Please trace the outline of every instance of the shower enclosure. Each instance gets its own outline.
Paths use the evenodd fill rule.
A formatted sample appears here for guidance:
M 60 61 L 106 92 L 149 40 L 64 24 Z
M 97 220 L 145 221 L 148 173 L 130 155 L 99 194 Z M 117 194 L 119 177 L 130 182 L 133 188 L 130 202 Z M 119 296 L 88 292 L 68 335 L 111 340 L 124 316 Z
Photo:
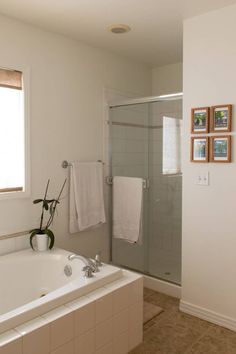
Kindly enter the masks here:
M 111 259 L 114 264 L 129 268 L 157 278 L 177 284 L 181 283 L 181 230 L 182 208 L 182 186 L 181 153 L 182 113 L 182 94 L 176 94 L 142 99 L 134 99 L 110 105 L 109 116 L 109 134 L 110 176 L 119 176 L 140 177 L 146 180 L 146 186 L 143 190 L 142 243 L 132 244 L 120 239 L 113 238 L 111 229 Z

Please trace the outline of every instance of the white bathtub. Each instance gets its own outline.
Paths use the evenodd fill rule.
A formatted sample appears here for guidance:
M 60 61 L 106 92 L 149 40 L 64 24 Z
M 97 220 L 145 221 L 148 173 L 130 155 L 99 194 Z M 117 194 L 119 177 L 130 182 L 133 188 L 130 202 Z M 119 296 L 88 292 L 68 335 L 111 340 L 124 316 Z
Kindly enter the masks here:
M 82 261 L 78 260 L 69 261 L 68 256 L 71 252 L 59 249 L 55 249 L 51 251 L 41 253 L 30 250 L 26 250 L 9 254 L 0 257 L 0 333 L 1 333 L 67 302 L 71 301 L 96 289 L 122 277 L 122 270 L 116 267 L 105 264 L 100 268 L 100 272 L 94 274 L 93 278 L 85 278 L 82 269 L 84 265 Z M 72 269 L 72 276 L 65 276 L 64 270 L 66 265 L 70 265 Z

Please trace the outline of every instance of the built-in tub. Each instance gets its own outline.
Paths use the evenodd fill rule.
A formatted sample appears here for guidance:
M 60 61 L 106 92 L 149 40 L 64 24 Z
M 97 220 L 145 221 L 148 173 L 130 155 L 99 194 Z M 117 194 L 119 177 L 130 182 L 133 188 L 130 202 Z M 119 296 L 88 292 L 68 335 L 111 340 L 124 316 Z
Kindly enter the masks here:
M 0 257 L 0 282 L 1 286 L 0 295 L 0 333 L 17 326 L 22 323 L 75 299 L 122 277 L 122 270 L 116 267 L 105 264 L 100 268 L 100 272 L 94 273 L 93 278 L 85 278 L 82 269 L 84 266 L 83 262 L 77 259 L 72 261 L 68 261 L 68 255 L 71 253 L 61 249 L 56 249 L 46 252 L 35 252 L 29 249 L 5 255 Z M 72 270 L 71 277 L 65 274 L 64 270 L 67 265 L 71 266 Z

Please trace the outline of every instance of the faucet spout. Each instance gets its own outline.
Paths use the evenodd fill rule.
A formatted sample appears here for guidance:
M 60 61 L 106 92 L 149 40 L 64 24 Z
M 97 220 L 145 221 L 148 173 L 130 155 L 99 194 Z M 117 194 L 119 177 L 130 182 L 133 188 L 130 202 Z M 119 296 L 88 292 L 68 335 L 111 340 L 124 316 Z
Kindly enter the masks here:
M 91 268 L 93 272 L 97 272 L 99 271 L 97 266 L 95 262 L 94 262 L 89 258 L 85 256 L 81 255 L 73 254 L 71 254 L 68 256 L 68 260 L 73 261 L 75 259 L 80 259 L 85 265 L 86 266 L 90 267 Z

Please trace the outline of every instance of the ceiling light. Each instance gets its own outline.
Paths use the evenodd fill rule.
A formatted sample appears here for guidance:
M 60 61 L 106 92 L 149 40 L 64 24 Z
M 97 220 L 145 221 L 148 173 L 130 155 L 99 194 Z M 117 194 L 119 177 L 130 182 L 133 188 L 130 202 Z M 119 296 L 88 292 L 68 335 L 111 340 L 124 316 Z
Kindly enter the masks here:
M 122 24 L 111 24 L 113 25 L 109 25 L 107 28 L 108 31 L 113 33 L 116 34 L 121 34 L 129 32 L 131 29 L 128 25 Z

